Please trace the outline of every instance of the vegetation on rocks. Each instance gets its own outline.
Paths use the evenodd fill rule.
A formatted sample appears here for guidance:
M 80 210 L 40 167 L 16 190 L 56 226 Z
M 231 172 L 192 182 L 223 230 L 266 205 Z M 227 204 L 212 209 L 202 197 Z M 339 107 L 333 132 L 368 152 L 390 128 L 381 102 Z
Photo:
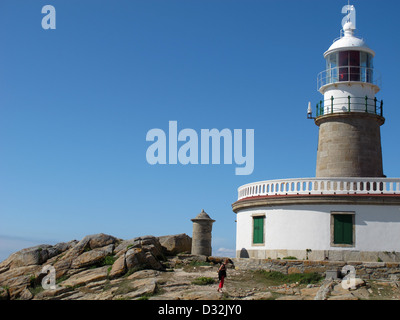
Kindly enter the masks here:
M 192 281 L 192 284 L 199 285 L 205 285 L 214 284 L 216 282 L 214 278 L 208 277 L 199 277 Z
M 270 271 L 260 270 L 262 271 L 258 271 L 267 279 L 279 283 L 288 283 L 311 284 L 315 284 L 320 282 L 324 279 L 323 278 L 320 274 L 316 273 L 303 273 L 285 274 L 275 271 Z

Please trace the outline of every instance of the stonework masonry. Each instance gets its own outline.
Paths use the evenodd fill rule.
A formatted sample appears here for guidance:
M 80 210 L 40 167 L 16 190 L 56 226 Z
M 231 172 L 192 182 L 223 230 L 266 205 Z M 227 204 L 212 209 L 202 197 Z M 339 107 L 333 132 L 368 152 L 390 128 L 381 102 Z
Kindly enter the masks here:
M 349 265 L 354 267 L 356 273 L 356 277 L 366 280 L 392 280 L 396 281 L 400 279 L 400 263 L 392 262 L 362 262 L 326 261 L 296 260 L 260 259 L 245 259 L 235 258 L 237 259 L 232 259 L 236 268 L 238 269 L 251 270 L 263 270 L 280 272 L 285 274 L 302 273 L 318 273 L 325 276 L 327 271 L 336 271 L 341 272 L 344 266 Z
M 381 143 L 380 126 L 385 122 L 384 118 L 374 114 L 355 112 L 345 113 L 331 114 L 317 118 L 316 123 L 319 127 L 319 139 L 317 157 L 317 162 L 316 177 L 384 177 L 383 170 Z

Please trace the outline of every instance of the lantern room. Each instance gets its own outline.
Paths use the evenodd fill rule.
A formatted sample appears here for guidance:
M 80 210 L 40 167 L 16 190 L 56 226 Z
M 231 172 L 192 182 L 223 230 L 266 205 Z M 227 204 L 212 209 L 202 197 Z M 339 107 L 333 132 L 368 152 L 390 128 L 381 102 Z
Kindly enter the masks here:
M 369 53 L 361 51 L 351 50 L 346 50 L 344 51 L 334 52 L 330 54 L 326 57 L 326 61 L 327 65 L 326 69 L 330 78 L 329 83 L 341 82 L 346 81 L 356 81 L 363 82 L 372 83 L 373 77 L 373 56 Z
M 379 75 L 374 69 L 374 65 L 373 60 L 375 56 L 375 52 L 369 48 L 365 41 L 355 35 L 355 25 L 350 21 L 344 24 L 339 38 L 335 40 L 328 50 L 323 54 L 326 61 L 326 69 L 318 75 L 318 89 L 324 96 L 324 100 L 317 105 L 317 117 L 323 115 L 341 112 L 361 112 L 374 113 L 382 116 L 382 102 L 377 100 L 375 96 L 380 90 L 380 84 L 381 80 Z
M 340 38 L 334 41 L 333 45 L 325 52 L 324 57 L 326 60 L 326 70 L 319 75 L 319 91 L 326 85 L 341 82 L 353 81 L 354 82 L 361 82 L 375 84 L 373 70 L 373 60 L 375 53 L 366 44 L 363 39 L 358 38 L 354 34 L 354 28 L 352 23 L 348 22 L 343 27 Z

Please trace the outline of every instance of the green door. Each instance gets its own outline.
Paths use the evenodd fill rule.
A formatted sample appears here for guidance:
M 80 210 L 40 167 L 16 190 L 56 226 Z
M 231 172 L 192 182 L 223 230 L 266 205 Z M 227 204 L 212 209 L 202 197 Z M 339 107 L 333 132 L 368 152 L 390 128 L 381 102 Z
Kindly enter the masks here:
M 352 245 L 353 243 L 353 215 L 347 214 L 337 214 L 339 215 L 334 215 L 334 244 L 345 244 Z
M 253 243 L 256 244 L 260 244 L 264 243 L 264 218 L 266 217 L 254 217 L 253 220 Z

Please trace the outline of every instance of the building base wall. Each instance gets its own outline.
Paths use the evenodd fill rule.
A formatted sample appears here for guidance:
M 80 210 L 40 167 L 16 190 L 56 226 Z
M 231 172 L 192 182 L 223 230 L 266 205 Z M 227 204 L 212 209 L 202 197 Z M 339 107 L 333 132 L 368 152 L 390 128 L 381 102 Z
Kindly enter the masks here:
M 331 275 L 337 272 L 338 276 L 343 276 L 343 273 L 347 273 L 349 269 L 353 268 L 356 279 L 357 278 L 365 279 L 398 281 L 400 278 L 400 263 L 392 262 L 358 262 L 350 261 L 346 262 L 336 261 L 318 261 L 306 260 L 302 261 L 294 260 L 245 259 L 238 258 L 232 259 L 236 269 L 243 270 L 256 270 L 277 271 L 285 274 L 304 273 L 317 273 L 323 276 Z
M 236 250 L 236 258 L 265 259 L 276 259 L 285 260 L 285 258 L 290 257 L 297 260 L 327 261 L 342 261 L 365 262 L 400 262 L 400 252 L 376 251 L 367 251 L 333 250 L 315 250 L 311 251 L 303 250 L 260 250 L 254 249 L 248 250 L 246 249 Z

